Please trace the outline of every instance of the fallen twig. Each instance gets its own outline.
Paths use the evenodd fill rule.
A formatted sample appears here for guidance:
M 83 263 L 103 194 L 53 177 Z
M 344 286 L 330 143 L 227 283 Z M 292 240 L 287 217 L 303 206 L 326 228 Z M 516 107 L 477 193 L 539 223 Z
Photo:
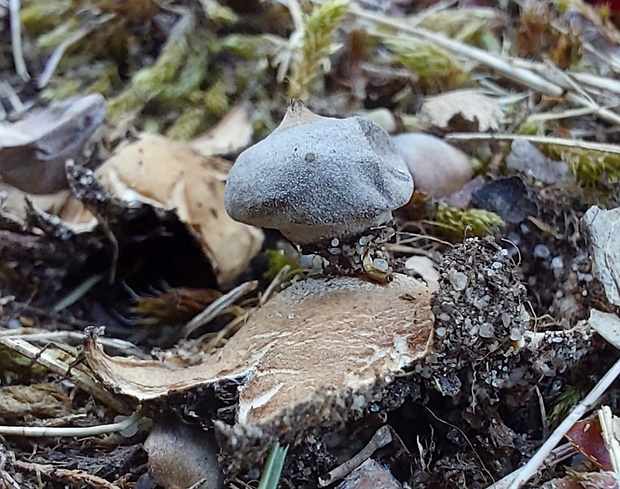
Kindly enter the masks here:
M 597 151 L 616 154 L 620 154 L 620 145 L 616 145 L 610 144 L 563 138 L 542 136 L 537 136 L 513 134 L 497 134 L 475 133 L 453 133 L 445 136 L 445 139 L 449 141 L 470 141 L 481 140 L 504 141 L 512 141 L 520 139 L 524 139 L 532 143 L 548 144 Z
M 373 455 L 375 451 L 387 445 L 392 442 L 392 435 L 391 428 L 387 425 L 378 429 L 365 447 L 354 456 L 328 473 L 319 477 L 318 486 L 325 487 L 332 484 L 336 481 L 345 477 Z
M 32 328 L 23 328 L 15 330 L 6 330 L 0 331 L 0 338 L 22 339 L 34 343 L 39 343 L 62 342 L 75 346 L 83 344 L 83 333 L 79 331 L 49 331 Z M 133 343 L 121 339 L 100 337 L 97 341 L 102 345 L 111 348 L 126 355 L 132 355 L 142 359 L 150 359 L 151 357 L 138 348 Z
M 13 460 L 12 466 L 38 474 L 42 473 L 50 478 L 64 480 L 80 484 L 80 488 L 86 485 L 100 489 L 121 489 L 121 487 L 102 478 L 95 475 L 89 474 L 79 470 L 63 469 L 53 465 L 28 462 L 17 460 Z
M 518 489 L 534 475 L 543 465 L 545 460 L 566 434 L 571 427 L 588 411 L 593 407 L 611 384 L 620 374 L 620 359 L 607 372 L 590 392 L 572 411 L 562 422 L 528 462 L 520 469 L 514 473 L 514 478 L 507 489 Z

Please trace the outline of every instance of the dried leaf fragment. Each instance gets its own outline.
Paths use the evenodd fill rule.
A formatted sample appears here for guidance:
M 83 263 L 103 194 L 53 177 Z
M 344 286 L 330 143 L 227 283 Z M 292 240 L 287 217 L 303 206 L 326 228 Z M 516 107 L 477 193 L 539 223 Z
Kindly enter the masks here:
M 68 99 L 44 109 L 32 111 L 21 120 L 10 125 L 0 124 L 0 174 L 1 180 L 26 192 L 37 194 L 50 194 L 67 188 L 65 173 L 65 162 L 69 159 L 80 159 L 83 146 L 98 127 L 102 124 L 106 114 L 105 102 L 101 94 L 91 94 L 86 96 Z
M 501 126 L 503 118 L 503 110 L 497 101 L 477 90 L 456 90 L 439 95 L 426 98 L 419 113 L 419 119 L 421 123 L 429 127 L 435 128 L 450 132 L 459 131 L 470 131 L 475 132 L 498 131 Z
M 611 470 L 612 466 L 607 448 L 604 442 L 599 419 L 595 414 L 578 422 L 566 433 L 566 437 L 574 448 L 585 456 L 601 470 Z
M 253 125 L 249 115 L 249 104 L 244 103 L 234 106 L 219 123 L 212 128 L 205 134 L 194 139 L 190 144 L 193 149 L 203 156 L 218 155 L 228 155 L 236 153 L 250 145 L 254 131 Z
M 620 208 L 605 210 L 593 205 L 585 214 L 582 219 L 589 241 L 592 254 L 593 266 L 593 272 L 596 278 L 600 280 L 604 287 L 607 298 L 613 305 L 620 305 Z
M 135 201 L 166 209 L 174 209 L 179 218 L 199 239 L 205 253 L 212 263 L 219 282 L 226 283 L 242 272 L 260 248 L 263 238 L 262 232 L 255 228 L 233 221 L 225 211 L 223 199 L 226 174 L 230 168 L 228 162 L 219 158 L 201 156 L 184 143 L 178 143 L 161 136 L 142 134 L 138 140 L 123 147 L 96 171 L 96 175 L 102 184 L 115 196 L 128 202 Z

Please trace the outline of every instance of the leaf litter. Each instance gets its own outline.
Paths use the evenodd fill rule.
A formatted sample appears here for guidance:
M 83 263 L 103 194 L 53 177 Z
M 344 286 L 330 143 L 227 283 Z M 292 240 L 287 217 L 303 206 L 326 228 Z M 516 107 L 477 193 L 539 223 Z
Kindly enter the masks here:
M 187 2 L 184 5 L 145 2 L 82 4 L 59 0 L 0 4 L 0 341 L 3 386 L 0 390 L 0 481 L 6 487 L 241 487 L 257 479 L 272 447 L 287 445 L 280 487 L 318 488 L 322 481 L 357 489 L 380 483 L 392 487 L 615 487 L 617 467 L 600 461 L 618 457 L 613 394 L 605 389 L 613 378 L 618 308 L 617 241 L 620 37 L 613 2 L 511 2 L 501 10 L 491 3 L 474 6 L 389 1 L 378 7 L 363 1 Z M 269 230 L 235 222 L 227 215 L 223 190 L 232 164 L 243 151 L 272 134 L 287 109 L 287 98 L 299 98 L 317 115 L 340 119 L 358 115 L 361 130 L 315 140 L 311 122 L 301 123 L 282 152 L 288 162 L 260 175 L 245 193 L 270 187 L 271 175 L 294 163 L 298 176 L 245 214 L 269 211 Z M 330 154 L 369 152 L 412 175 L 403 178 L 398 199 L 407 207 L 374 216 L 363 187 L 387 193 L 374 174 L 366 183 Z M 304 220 L 340 230 L 341 208 L 352 209 L 355 233 L 309 231 L 320 243 L 311 243 L 293 230 L 283 210 L 304 208 Z M 565 454 L 547 460 L 545 441 L 557 425 L 575 425 L 569 442 L 552 452 Z M 331 186 L 321 175 L 338 175 L 347 191 L 342 199 L 319 199 Z M 391 442 L 373 445 L 377 433 L 390 429 Z M 598 403 L 597 425 L 588 418 L 574 424 Z M 601 435 L 577 442 L 576 429 Z M 278 208 L 279 191 L 287 195 L 285 208 Z M 550 441 L 560 443 L 563 431 L 553 431 Z

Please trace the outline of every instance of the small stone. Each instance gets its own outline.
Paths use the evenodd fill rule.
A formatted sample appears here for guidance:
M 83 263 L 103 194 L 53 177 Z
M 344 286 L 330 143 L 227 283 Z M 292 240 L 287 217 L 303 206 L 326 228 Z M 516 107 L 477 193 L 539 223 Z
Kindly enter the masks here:
M 552 259 L 551 264 L 552 268 L 557 269 L 561 269 L 564 267 L 563 258 L 562 256 L 557 256 Z
M 378 270 L 382 272 L 388 272 L 389 268 L 389 266 L 388 262 L 384 259 L 377 258 L 373 260 L 373 267 Z
M 480 327 L 479 332 L 479 336 L 483 338 L 492 338 L 494 335 L 494 328 L 492 324 L 487 322 L 488 323 L 483 323 Z
M 464 290 L 467 286 L 469 281 L 468 276 L 461 272 L 449 272 L 448 278 L 452 286 L 455 290 L 460 291 Z
M 534 247 L 533 253 L 535 257 L 544 259 L 550 256 L 550 252 L 548 247 L 542 244 L 539 244 Z
M 483 308 L 487 307 L 490 302 L 491 298 L 489 295 L 485 295 L 480 298 L 474 302 L 475 307 L 479 309 L 483 309 Z
M 510 339 L 513 341 L 519 341 L 522 339 L 522 335 L 521 331 L 517 328 L 512 328 L 510 334 Z

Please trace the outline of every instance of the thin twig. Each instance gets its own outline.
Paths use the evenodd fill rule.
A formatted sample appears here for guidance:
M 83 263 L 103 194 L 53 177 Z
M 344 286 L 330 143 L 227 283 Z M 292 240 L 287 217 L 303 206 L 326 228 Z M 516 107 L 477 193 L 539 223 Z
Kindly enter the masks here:
M 0 447 L 0 486 L 4 489 L 20 489 L 20 487 L 15 480 L 9 473 L 5 468 L 7 461 L 7 457 L 3 450 Z M 10 452 L 11 456 L 14 457 L 13 452 Z
M 582 400 L 562 422 L 528 462 L 519 470 L 515 474 L 515 476 L 508 489 L 518 489 L 534 475 L 543 465 L 545 460 L 566 434 L 571 427 L 588 411 L 595 405 L 608 388 L 616 379 L 620 374 L 620 360 L 618 360 L 601 379 L 588 395 Z
M 375 451 L 387 445 L 392 442 L 392 435 L 391 428 L 386 425 L 378 429 L 365 447 L 359 452 L 351 458 L 325 475 L 319 477 L 318 486 L 325 487 L 332 484 L 336 481 L 345 477 L 373 455 Z
M 601 119 L 612 124 L 620 125 L 620 115 L 606 108 L 602 107 L 595 102 L 591 101 L 584 97 L 574 93 L 567 93 L 564 98 L 571 103 L 592 109 L 594 114 L 598 116 Z
M 271 297 L 275 291 L 283 282 L 285 277 L 291 269 L 291 265 L 284 265 L 278 272 L 274 278 L 261 296 L 259 302 L 259 306 L 262 307 Z
M 231 335 L 238 327 L 242 323 L 246 322 L 250 315 L 251 311 L 249 311 L 244 314 L 238 316 L 233 319 L 212 338 L 209 341 L 202 350 L 205 353 L 209 353 L 216 348 L 223 338 Z
M 556 448 L 555 448 L 545 460 L 544 465 L 547 467 L 554 467 L 558 464 L 574 456 L 575 454 L 575 449 L 570 443 L 566 443 Z M 511 483 L 519 469 L 518 470 L 509 474 L 500 480 L 491 485 L 486 489 L 507 489 L 509 484 Z
M 532 122 L 537 121 L 547 121 L 565 119 L 587 115 L 589 115 L 597 111 L 595 108 L 587 107 L 578 108 L 570 109 L 564 111 L 558 112 L 544 112 L 533 114 L 528 116 L 527 120 Z
M 82 332 L 74 331 L 50 331 L 33 328 L 22 328 L 15 330 L 0 330 L 0 338 L 22 339 L 34 343 L 63 342 L 74 346 L 82 344 L 84 336 Z M 151 357 L 138 348 L 133 343 L 121 339 L 100 337 L 97 341 L 102 345 L 114 349 L 120 353 L 128 355 L 133 355 L 141 359 L 150 359 Z
M 0 96 L 6 99 L 13 109 L 8 112 L 13 116 L 25 113 L 32 105 L 34 103 L 32 101 L 25 105 L 21 100 L 18 95 L 10 84 L 3 80 L 0 80 Z
M 604 90 L 612 92 L 616 94 L 620 95 L 620 81 L 614 79 L 603 77 L 596 75 L 588 73 L 577 73 L 569 72 L 575 79 L 584 84 Z
M 39 477 L 41 473 L 50 478 L 64 480 L 70 482 L 72 487 L 78 484 L 80 488 L 88 486 L 100 489 L 121 489 L 120 486 L 110 482 L 103 478 L 77 469 L 64 469 L 52 464 L 38 464 L 38 463 L 16 460 L 11 463 L 15 467 L 35 473 Z M 40 482 L 38 487 L 44 487 Z

